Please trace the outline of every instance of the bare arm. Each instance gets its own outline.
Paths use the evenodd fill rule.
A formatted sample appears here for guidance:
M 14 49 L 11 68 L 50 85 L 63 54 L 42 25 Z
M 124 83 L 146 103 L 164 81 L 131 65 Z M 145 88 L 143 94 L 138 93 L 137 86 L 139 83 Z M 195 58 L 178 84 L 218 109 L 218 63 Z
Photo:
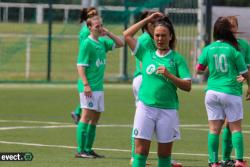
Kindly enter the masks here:
M 82 80 L 84 87 L 84 94 L 87 96 L 92 96 L 92 91 L 87 79 L 85 71 L 85 67 L 83 66 L 77 66 L 78 72 L 79 75 Z
M 116 48 L 119 48 L 124 46 L 124 42 L 116 35 L 109 31 L 107 30 L 109 29 L 103 28 L 103 35 L 106 35 L 112 39 L 116 44 Z
M 131 49 L 132 50 L 134 50 L 136 46 L 137 41 L 134 37 L 134 36 L 143 26 L 152 21 L 156 18 L 162 16 L 162 14 L 157 12 L 158 13 L 155 13 L 149 16 L 133 25 L 123 32 L 123 34 L 124 38 L 128 45 Z
M 170 80 L 179 88 L 185 91 L 191 91 L 191 80 L 184 80 L 180 78 L 177 77 L 169 72 L 166 68 L 167 67 L 161 66 L 159 68 L 158 66 L 157 73 L 160 74 L 161 74 L 166 78 Z

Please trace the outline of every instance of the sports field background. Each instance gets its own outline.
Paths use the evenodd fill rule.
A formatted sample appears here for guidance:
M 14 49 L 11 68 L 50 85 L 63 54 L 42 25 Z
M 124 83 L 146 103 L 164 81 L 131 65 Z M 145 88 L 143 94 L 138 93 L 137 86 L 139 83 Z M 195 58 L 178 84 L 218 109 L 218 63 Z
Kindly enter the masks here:
M 94 167 L 128 167 L 130 155 L 130 137 L 134 111 L 134 98 L 133 100 L 131 85 L 115 85 L 105 84 L 105 111 L 100 120 L 95 142 L 94 147 L 97 152 L 106 156 L 106 159 L 75 159 L 74 156 L 76 144 L 76 129 L 71 119 L 70 114 L 78 102 L 78 96 L 75 85 L 65 84 L 0 84 L 0 152 L 32 152 L 34 156 L 33 162 L 0 162 L 0 166 L 7 167 L 67 167 L 71 166 Z M 184 167 L 207 167 L 207 118 L 203 101 L 204 97 L 203 86 L 194 85 L 190 93 L 179 91 L 180 103 L 180 112 L 181 133 L 182 139 L 174 143 L 173 156 L 174 159 L 183 163 Z M 244 101 L 244 117 L 243 126 L 245 142 L 245 155 L 247 160 L 250 161 L 250 112 L 249 114 L 250 103 Z M 150 149 L 149 161 L 152 167 L 157 166 L 156 143 L 153 142 Z

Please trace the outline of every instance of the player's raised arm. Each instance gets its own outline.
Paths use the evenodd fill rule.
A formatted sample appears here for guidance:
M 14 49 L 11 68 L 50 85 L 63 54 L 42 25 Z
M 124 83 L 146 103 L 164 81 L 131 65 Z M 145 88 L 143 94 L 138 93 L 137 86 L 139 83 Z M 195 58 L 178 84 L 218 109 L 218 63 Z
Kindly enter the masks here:
M 124 46 L 124 42 L 116 35 L 108 30 L 109 29 L 103 28 L 103 35 L 106 35 L 114 41 L 116 45 L 116 48 L 119 48 Z
M 153 13 L 153 14 L 149 16 L 144 19 L 133 25 L 123 32 L 123 34 L 125 42 L 127 42 L 128 46 L 132 49 L 130 50 L 134 50 L 136 46 L 137 41 L 134 37 L 134 36 L 142 27 L 148 23 L 153 21 L 157 18 L 162 16 L 163 14 L 158 12 L 157 13 Z

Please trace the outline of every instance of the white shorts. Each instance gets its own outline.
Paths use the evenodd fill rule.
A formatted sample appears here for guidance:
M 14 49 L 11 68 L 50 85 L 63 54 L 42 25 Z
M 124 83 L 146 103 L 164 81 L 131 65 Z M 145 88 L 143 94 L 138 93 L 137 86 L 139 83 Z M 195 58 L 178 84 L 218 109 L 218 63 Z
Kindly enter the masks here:
M 98 112 L 103 112 L 104 110 L 104 92 L 102 91 L 93 91 L 92 94 L 92 96 L 90 97 L 85 96 L 84 92 L 81 92 L 80 95 L 80 102 L 81 108 L 83 108 L 97 111 Z
M 137 104 L 139 101 L 138 95 L 139 91 L 142 81 L 142 75 L 140 75 L 136 76 L 133 80 L 132 86 L 133 90 L 133 92 L 135 99 L 135 104 L 137 107 Z
M 155 131 L 157 142 L 160 143 L 168 143 L 178 139 L 180 139 L 179 123 L 179 119 L 177 110 L 175 109 L 163 109 L 152 107 L 147 106 L 145 105 L 140 101 L 139 100 L 134 120 L 133 133 L 133 137 L 136 138 L 150 140 L 150 142 Z
M 219 92 L 211 90 L 208 90 L 205 97 L 205 104 L 207 112 L 208 118 L 208 120 L 223 120 L 226 118 L 228 122 L 234 122 L 243 119 L 243 114 L 242 97 Z

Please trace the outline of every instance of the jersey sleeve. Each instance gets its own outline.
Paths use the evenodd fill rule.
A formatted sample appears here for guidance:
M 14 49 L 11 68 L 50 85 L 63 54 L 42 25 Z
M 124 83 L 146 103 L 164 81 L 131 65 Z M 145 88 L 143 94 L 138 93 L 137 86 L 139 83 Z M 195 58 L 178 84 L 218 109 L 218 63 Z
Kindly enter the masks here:
M 100 40 L 102 40 L 105 48 L 106 53 L 107 52 L 114 49 L 115 47 L 115 42 L 111 39 L 103 37 L 101 37 Z
M 90 49 L 89 51 L 88 47 L 88 42 L 86 39 L 80 46 L 78 56 L 77 62 L 77 66 L 89 66 Z
M 207 66 L 208 65 L 207 58 L 207 48 L 204 48 L 201 54 L 198 59 L 198 64 L 200 64 L 204 66 Z
M 243 58 L 243 57 L 239 51 L 236 51 L 235 57 L 235 61 L 237 69 L 239 73 L 239 74 L 243 74 L 247 72 L 248 72 L 245 62 Z
M 136 46 L 134 50 L 133 49 L 133 54 L 138 60 L 142 61 L 143 57 L 143 56 L 146 52 L 146 48 L 141 44 L 140 45 L 140 41 L 138 39 L 136 45 Z
M 179 56 L 178 60 L 179 59 L 177 62 L 178 62 L 177 65 L 178 77 L 180 77 L 182 79 L 187 80 L 191 80 L 191 75 L 189 69 L 185 60 L 182 56 Z

